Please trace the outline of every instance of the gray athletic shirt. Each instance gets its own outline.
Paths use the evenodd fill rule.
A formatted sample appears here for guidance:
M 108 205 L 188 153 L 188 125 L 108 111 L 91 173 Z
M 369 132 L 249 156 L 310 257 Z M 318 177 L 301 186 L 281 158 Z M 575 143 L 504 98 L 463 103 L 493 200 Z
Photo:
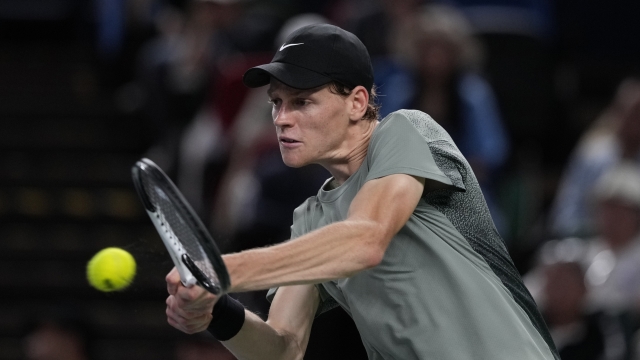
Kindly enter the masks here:
M 469 165 L 446 132 L 424 112 L 401 110 L 391 114 L 381 121 L 373 133 L 365 160 L 359 169 L 340 186 L 331 190 L 325 190 L 328 180 L 316 196 L 310 198 L 294 211 L 292 239 L 333 222 L 344 220 L 352 201 L 365 182 L 393 174 L 407 174 L 433 180 L 445 185 L 443 189 L 425 193 L 407 223 L 392 240 L 380 264 L 351 277 L 319 284 L 321 298 L 320 313 L 340 304 L 353 318 L 370 359 L 504 360 L 559 359 L 551 338 L 533 300 L 521 280 L 493 223 L 476 179 Z M 271 289 L 268 296 L 271 301 L 276 289 Z

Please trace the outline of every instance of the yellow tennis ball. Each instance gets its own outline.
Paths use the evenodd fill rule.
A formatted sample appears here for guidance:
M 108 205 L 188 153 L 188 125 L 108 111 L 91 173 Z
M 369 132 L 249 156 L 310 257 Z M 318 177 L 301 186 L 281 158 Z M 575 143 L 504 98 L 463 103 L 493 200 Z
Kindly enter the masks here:
M 131 284 L 136 273 L 136 263 L 134 257 L 128 252 L 120 248 L 110 247 L 100 251 L 92 257 L 87 266 L 87 277 L 91 286 L 101 291 L 108 292 L 122 290 Z

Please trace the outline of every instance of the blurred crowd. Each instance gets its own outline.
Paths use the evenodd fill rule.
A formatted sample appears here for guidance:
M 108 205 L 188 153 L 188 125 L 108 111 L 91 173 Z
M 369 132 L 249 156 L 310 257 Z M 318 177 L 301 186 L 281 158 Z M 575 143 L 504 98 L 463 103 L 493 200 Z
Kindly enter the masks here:
M 601 7 L 576 1 L 526 0 L 323 0 L 98 0 L 98 49 L 106 76 L 117 73 L 121 78 L 108 78 L 121 111 L 140 114 L 154 143 L 146 154 L 176 179 L 179 187 L 222 244 L 224 253 L 287 240 L 293 209 L 316 192 L 328 175 L 321 167 L 287 168 L 281 160 L 264 89 L 247 89 L 240 81 L 247 68 L 269 61 L 286 36 L 303 25 L 330 22 L 353 32 L 365 43 L 372 57 L 382 116 L 404 107 L 426 111 L 449 132 L 476 172 L 496 224 L 544 314 L 563 359 L 635 359 L 640 348 L 640 83 L 631 64 L 640 57 L 620 39 L 640 34 L 639 30 L 625 22 L 625 9 L 598 2 Z M 262 292 L 237 295 L 250 308 L 263 316 L 269 311 Z M 617 11 L 617 25 L 589 21 L 603 12 Z M 628 34 L 616 34 L 614 27 Z

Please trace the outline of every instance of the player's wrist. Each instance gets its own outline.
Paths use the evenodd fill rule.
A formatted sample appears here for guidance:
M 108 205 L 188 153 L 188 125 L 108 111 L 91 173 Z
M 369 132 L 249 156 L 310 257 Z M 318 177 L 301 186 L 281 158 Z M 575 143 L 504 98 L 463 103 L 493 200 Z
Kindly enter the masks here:
M 240 302 L 226 294 L 219 298 L 212 311 L 212 319 L 207 329 L 218 341 L 225 341 L 231 339 L 240 331 L 244 323 L 245 317 L 245 308 Z

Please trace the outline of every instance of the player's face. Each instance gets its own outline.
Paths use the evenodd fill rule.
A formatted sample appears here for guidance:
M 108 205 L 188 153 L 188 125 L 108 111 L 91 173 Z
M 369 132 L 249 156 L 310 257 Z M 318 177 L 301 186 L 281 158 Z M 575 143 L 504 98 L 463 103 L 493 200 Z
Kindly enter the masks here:
M 344 155 L 349 123 L 346 98 L 331 92 L 327 86 L 309 90 L 300 90 L 291 88 L 279 82 L 272 80 L 268 93 L 272 105 L 272 116 L 276 129 L 280 148 L 284 163 L 292 167 L 298 167 L 313 163 L 324 165 L 339 162 Z

